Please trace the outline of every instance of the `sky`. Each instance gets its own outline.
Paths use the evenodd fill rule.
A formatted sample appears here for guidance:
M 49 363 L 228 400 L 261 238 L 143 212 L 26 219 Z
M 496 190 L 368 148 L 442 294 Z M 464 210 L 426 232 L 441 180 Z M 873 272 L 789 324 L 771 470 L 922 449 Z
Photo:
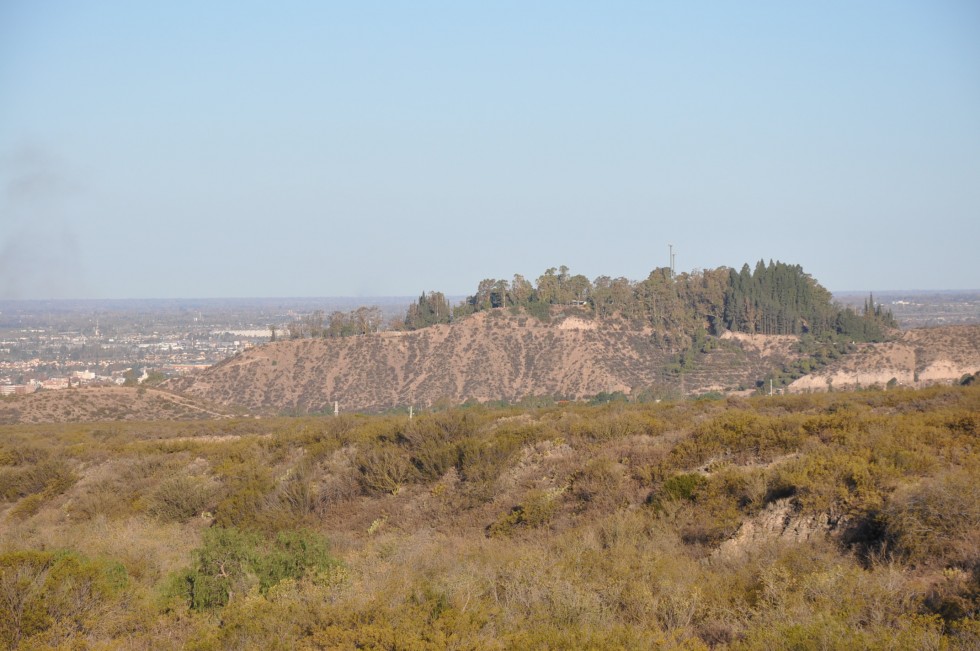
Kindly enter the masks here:
M 673 244 L 678 272 L 773 259 L 798 264 L 830 290 L 980 289 L 980 4 L 971 0 L 824 2 L 580 2 L 572 1 L 254 2 L 4 0 L 0 2 L 0 299 L 303 296 L 409 296 L 434 289 L 452 295 L 472 293 L 482 278 L 538 277 L 546 268 L 567 265 L 573 273 L 642 279 L 667 262 Z

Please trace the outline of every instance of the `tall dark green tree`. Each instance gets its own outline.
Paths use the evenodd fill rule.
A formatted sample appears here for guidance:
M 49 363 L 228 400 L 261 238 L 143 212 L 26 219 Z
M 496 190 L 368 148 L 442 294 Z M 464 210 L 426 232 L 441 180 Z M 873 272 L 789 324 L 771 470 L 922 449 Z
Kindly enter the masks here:
M 447 323 L 451 320 L 452 310 L 450 305 L 444 294 L 440 292 L 433 291 L 428 293 L 423 292 L 415 303 L 409 306 L 404 322 L 406 329 L 413 330 L 440 323 Z

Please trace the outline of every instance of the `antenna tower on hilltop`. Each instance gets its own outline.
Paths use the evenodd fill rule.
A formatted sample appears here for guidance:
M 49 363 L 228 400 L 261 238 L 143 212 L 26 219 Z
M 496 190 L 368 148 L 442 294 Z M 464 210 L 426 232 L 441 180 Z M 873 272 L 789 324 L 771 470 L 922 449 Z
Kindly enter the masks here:
M 676 255 L 673 251 L 673 245 L 669 243 L 669 265 L 670 275 L 672 279 L 675 274 L 675 261 Z

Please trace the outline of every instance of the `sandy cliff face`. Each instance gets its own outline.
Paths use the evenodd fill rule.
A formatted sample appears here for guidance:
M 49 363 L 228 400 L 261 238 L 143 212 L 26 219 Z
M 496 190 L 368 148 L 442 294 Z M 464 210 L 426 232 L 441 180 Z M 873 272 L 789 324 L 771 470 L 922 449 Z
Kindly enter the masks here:
M 897 341 L 862 345 L 858 352 L 843 358 L 819 372 L 801 378 L 790 384 L 789 391 L 825 390 L 829 387 L 838 388 L 878 385 L 884 386 L 894 378 L 900 386 L 921 386 L 926 384 L 957 381 L 964 375 L 980 371 L 980 326 L 964 325 L 921 329 L 906 331 Z
M 224 405 L 239 405 L 255 410 L 299 409 L 305 411 L 331 410 L 334 400 L 344 409 L 373 410 L 413 404 L 425 406 L 444 398 L 454 403 L 469 400 L 517 400 L 530 394 L 582 398 L 605 392 L 624 391 L 670 382 L 682 384 L 665 371 L 672 353 L 656 343 L 651 331 L 634 329 L 617 322 L 599 324 L 583 316 L 569 316 L 547 325 L 527 316 L 514 317 L 502 309 L 477 314 L 459 322 L 406 333 L 387 333 L 339 339 L 311 339 L 279 342 L 249 350 L 195 377 L 172 385 L 178 390 Z M 730 342 L 705 357 L 699 367 L 689 371 L 682 382 L 684 391 L 736 388 L 740 384 L 754 385 L 754 381 L 782 359 L 777 355 L 761 356 L 750 346 L 744 349 L 737 343 Z

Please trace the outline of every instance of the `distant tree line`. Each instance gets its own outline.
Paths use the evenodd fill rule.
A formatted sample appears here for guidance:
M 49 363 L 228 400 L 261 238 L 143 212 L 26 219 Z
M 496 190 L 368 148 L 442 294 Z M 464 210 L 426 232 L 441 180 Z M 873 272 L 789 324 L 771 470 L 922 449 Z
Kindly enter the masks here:
M 725 327 L 733 331 L 766 334 L 801 334 L 805 332 L 823 333 L 836 327 L 836 318 L 839 311 L 831 302 L 831 294 L 816 282 L 798 266 L 770 262 L 768 266 L 760 260 L 752 272 L 746 263 L 737 273 L 734 269 L 729 270 L 729 280 L 725 295 L 722 318 Z
M 452 309 L 441 292 L 424 293 L 409 309 L 403 327 L 416 329 L 476 312 L 500 308 L 522 309 L 546 321 L 553 306 L 582 306 L 601 319 L 622 318 L 650 327 L 657 336 L 695 338 L 700 331 L 720 336 L 725 330 L 755 334 L 788 334 L 839 335 L 862 341 L 881 340 L 896 323 L 892 315 L 869 297 L 862 313 L 834 304 L 830 293 L 797 265 L 760 260 L 753 271 L 746 263 L 739 271 L 726 267 L 675 274 L 665 267 L 655 269 L 642 281 L 601 276 L 592 281 L 582 275 L 571 275 L 568 267 L 548 268 L 533 284 L 518 273 L 511 281 L 490 278 L 480 282 L 475 293 Z
M 577 306 L 599 319 L 624 319 L 648 328 L 667 348 L 684 349 L 696 344 L 700 348 L 705 334 L 719 335 L 726 331 L 772 335 L 788 335 L 840 336 L 855 341 L 881 341 L 896 324 L 893 315 L 869 296 L 861 312 L 834 304 L 831 294 L 798 265 L 760 260 L 752 270 L 747 263 L 739 270 L 727 267 L 676 274 L 666 267 L 656 268 L 642 281 L 600 276 L 593 281 L 580 274 L 573 276 L 567 266 L 549 268 L 532 283 L 518 273 L 511 281 L 490 278 L 482 280 L 473 294 L 454 307 L 441 291 L 423 292 L 408 309 L 404 318 L 385 324 L 379 307 L 364 307 L 348 312 L 333 312 L 328 317 L 318 310 L 287 325 L 288 338 L 352 336 L 375 332 L 385 328 L 415 330 L 500 307 L 525 312 L 547 322 L 554 306 Z
M 382 312 L 379 307 L 360 307 L 349 312 L 335 311 L 326 316 L 322 310 L 318 310 L 297 319 L 287 325 L 287 335 L 290 339 L 313 338 L 334 338 L 366 334 L 382 330 L 385 324 Z

